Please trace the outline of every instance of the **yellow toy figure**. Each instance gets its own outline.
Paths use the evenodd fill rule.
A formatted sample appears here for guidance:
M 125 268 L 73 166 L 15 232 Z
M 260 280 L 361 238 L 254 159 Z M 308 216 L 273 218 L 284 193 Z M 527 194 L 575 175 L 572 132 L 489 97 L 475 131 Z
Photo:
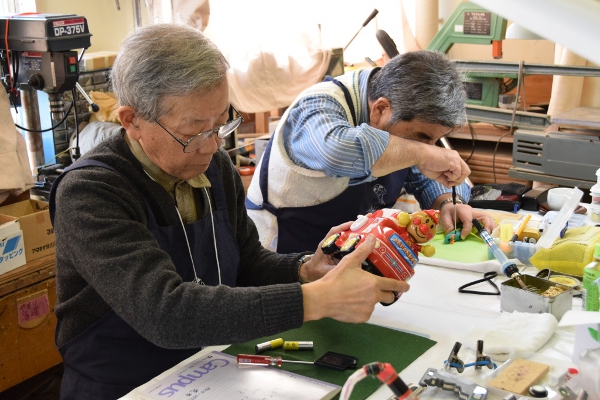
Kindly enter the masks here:
M 440 215 L 439 210 L 428 210 L 419 211 L 409 214 L 403 211 L 399 213 L 396 219 L 401 228 L 399 231 L 401 236 L 407 243 L 415 253 L 419 252 L 428 257 L 434 256 L 435 252 L 434 246 L 428 245 L 421 246 L 420 243 L 424 243 L 430 241 L 435 235 Z

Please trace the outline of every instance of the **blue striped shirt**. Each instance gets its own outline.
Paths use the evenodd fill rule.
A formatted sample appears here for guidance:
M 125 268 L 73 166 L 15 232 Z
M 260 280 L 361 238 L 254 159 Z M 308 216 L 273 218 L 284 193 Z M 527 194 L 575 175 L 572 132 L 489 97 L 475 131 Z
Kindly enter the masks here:
M 357 127 L 350 122 L 342 105 L 331 96 L 324 94 L 310 95 L 305 97 L 291 110 L 283 128 L 284 146 L 292 161 L 299 166 L 324 173 L 328 176 L 337 177 L 348 177 L 350 186 L 377 179 L 372 174 L 372 166 L 383 153 L 389 141 L 390 133 L 375 128 L 369 125 L 369 113 L 367 91 L 369 77 L 375 69 L 361 71 L 359 77 L 359 97 L 362 105 Z M 435 181 L 428 178 L 421 174 L 417 167 L 410 167 L 404 187 L 408 193 L 414 195 L 423 210 L 429 208 L 440 195 L 451 191 Z M 457 188 L 457 192 L 464 200 L 469 201 L 470 187 L 464 183 Z

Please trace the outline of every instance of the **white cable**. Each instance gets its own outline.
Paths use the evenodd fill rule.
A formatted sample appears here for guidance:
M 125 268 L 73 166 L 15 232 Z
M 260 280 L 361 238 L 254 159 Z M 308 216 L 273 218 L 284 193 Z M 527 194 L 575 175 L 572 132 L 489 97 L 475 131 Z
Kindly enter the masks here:
M 220 265 L 216 241 L 216 234 L 212 206 L 208 192 L 205 186 L 204 189 L 206 195 L 210 213 L 213 235 L 213 241 L 215 249 L 216 260 L 219 280 L 219 284 L 221 284 L 221 276 Z M 186 229 L 179 211 L 175 204 L 175 208 L 179 218 L 184 234 L 190 258 L 192 265 L 195 278 L 193 281 L 201 285 L 206 285 L 197 275 L 194 261 Z M 143 170 L 149 178 L 156 182 L 153 177 L 149 175 L 147 171 Z
M 192 254 L 190 245 L 186 230 L 182 218 L 178 209 L 177 206 L 175 206 L 185 237 L 191 262 L 193 267 L 194 275 L 195 277 L 194 282 L 198 283 L 202 285 L 205 285 L 203 281 L 197 276 L 197 274 L 194 261 Z
M 341 392 L 340 396 L 340 400 L 348 400 L 355 384 L 366 377 L 367 377 L 367 373 L 364 367 L 354 372 L 347 380 L 343 386 Z

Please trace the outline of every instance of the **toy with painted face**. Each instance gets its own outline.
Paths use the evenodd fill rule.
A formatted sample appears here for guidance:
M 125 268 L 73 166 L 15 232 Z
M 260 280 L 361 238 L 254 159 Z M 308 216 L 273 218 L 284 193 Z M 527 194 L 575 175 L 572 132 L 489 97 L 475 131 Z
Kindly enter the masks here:
M 408 235 L 402 235 L 404 240 L 408 243 L 415 252 L 419 252 L 428 257 L 434 256 L 435 248 L 430 245 L 421 246 L 420 243 L 424 243 L 429 241 L 435 236 L 440 214 L 438 210 L 431 210 L 418 211 L 409 215 L 408 213 L 404 212 L 398 213 L 397 220 L 401 228 L 403 228 Z

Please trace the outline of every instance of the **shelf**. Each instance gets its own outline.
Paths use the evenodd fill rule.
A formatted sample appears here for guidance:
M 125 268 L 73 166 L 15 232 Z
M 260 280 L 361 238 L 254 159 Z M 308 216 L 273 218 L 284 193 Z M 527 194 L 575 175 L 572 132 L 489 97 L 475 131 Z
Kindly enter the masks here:
M 474 150 L 471 139 L 465 140 L 457 138 L 452 138 L 450 144 L 467 163 L 471 170 L 470 180 L 475 184 L 488 183 L 513 183 L 528 184 L 527 180 L 519 180 L 509 176 L 508 172 L 512 165 L 512 143 L 506 142 L 501 142 L 496 149 L 496 141 L 476 141 Z
M 448 134 L 447 137 L 451 139 L 456 139 L 473 140 L 474 136 L 475 141 L 498 142 L 499 140 L 503 143 L 513 143 L 513 136 L 507 133 L 510 130 L 506 127 L 493 125 L 485 123 L 472 123 L 471 128 L 473 135 L 472 136 L 468 126 L 465 126 L 461 131 Z

